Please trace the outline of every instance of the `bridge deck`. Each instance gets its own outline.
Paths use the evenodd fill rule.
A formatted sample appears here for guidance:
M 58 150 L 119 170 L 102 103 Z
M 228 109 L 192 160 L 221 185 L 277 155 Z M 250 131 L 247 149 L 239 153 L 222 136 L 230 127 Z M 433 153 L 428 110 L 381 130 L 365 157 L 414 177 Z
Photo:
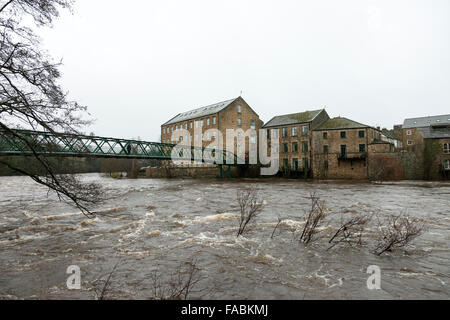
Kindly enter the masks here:
M 240 165 L 245 164 L 245 160 L 237 158 L 235 154 L 227 151 L 210 149 L 201 147 L 183 146 L 176 145 L 125 139 L 83 135 L 64 133 L 56 133 L 25 130 L 0 130 L 0 155 L 5 156 L 30 156 L 35 155 L 53 157 L 85 157 L 108 158 L 141 159 L 178 160 L 184 160 L 191 161 L 196 160 L 207 163 L 234 165 Z

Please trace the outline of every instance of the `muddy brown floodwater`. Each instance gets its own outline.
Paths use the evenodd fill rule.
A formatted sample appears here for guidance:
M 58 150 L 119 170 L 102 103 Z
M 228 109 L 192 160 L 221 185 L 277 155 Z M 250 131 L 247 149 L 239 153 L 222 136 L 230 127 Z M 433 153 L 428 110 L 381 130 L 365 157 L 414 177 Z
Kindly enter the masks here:
M 96 181 L 103 185 L 109 200 L 97 209 L 99 213 L 95 219 L 88 219 L 66 204 L 59 202 L 53 195 L 47 196 L 47 190 L 25 177 L 0 177 L 0 299 L 94 299 L 99 280 L 116 266 L 107 295 L 111 299 L 148 299 L 153 297 L 154 284 L 152 275 L 158 270 L 162 282 L 169 281 L 179 266 L 193 259 L 197 262 L 200 280 L 190 295 L 190 299 L 448 299 L 450 276 L 450 183 L 403 182 L 376 184 L 329 181 L 318 183 L 293 180 L 116 180 L 92 174 L 81 177 L 87 181 Z M 316 191 L 329 209 L 329 215 L 322 231 L 325 235 L 335 229 L 342 213 L 350 215 L 360 212 L 387 214 L 403 212 L 426 221 L 429 230 L 406 250 L 398 249 L 378 257 L 371 252 L 375 240 L 368 236 L 366 245 L 360 248 L 347 248 L 337 247 L 327 252 L 327 240 L 320 240 L 306 247 L 293 239 L 293 232 L 304 224 L 301 218 L 310 205 L 309 193 Z M 256 187 L 264 198 L 266 205 L 255 227 L 243 237 L 236 238 L 238 210 L 236 200 L 236 189 L 249 185 Z M 66 284 L 67 268 L 72 265 L 80 266 L 81 273 L 81 290 L 68 290 Z M 371 264 L 381 267 L 381 290 L 368 290 L 367 285 L 367 269 Z M 273 239 L 270 237 L 279 217 L 286 219 Z M 376 228 L 372 223 L 367 231 L 369 235 Z

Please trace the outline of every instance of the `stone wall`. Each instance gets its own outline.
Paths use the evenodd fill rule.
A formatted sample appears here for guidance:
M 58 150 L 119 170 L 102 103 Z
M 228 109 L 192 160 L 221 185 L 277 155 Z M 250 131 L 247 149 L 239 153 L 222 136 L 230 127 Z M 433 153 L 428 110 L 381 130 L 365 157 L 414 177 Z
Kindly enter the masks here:
M 367 159 L 368 143 L 378 136 L 378 132 L 372 128 L 356 128 L 352 129 L 336 129 L 313 131 L 313 176 L 319 178 L 342 179 L 368 179 L 368 163 Z M 341 148 L 342 144 L 346 146 L 347 157 L 341 158 Z M 360 152 L 360 145 L 364 145 L 364 152 Z M 345 138 L 341 138 L 341 132 L 345 132 Z M 364 131 L 363 137 L 360 137 L 359 132 Z M 328 152 L 325 152 L 324 147 L 328 147 Z M 326 138 L 324 135 L 326 132 Z
M 205 167 L 179 168 L 174 167 L 170 168 L 147 168 L 145 175 L 146 178 L 218 178 L 220 173 L 219 168 L 217 167 Z M 239 173 L 236 167 L 231 167 L 231 173 L 232 177 L 238 177 Z
M 368 156 L 368 175 L 369 179 L 377 181 L 394 180 L 401 180 L 405 178 L 401 153 L 397 152 L 370 152 Z
M 240 145 L 242 156 L 247 153 L 249 153 L 250 147 L 250 137 L 245 137 L 244 135 L 247 130 L 251 129 L 251 124 L 253 120 L 255 124 L 256 134 L 255 138 L 257 137 L 260 128 L 262 127 L 263 123 L 259 118 L 255 111 L 245 102 L 245 100 L 239 97 L 230 105 L 219 113 L 219 120 L 218 125 L 223 137 L 224 150 L 226 148 L 227 140 L 226 130 L 229 129 L 237 130 L 242 129 L 241 136 L 234 139 L 234 153 L 238 155 L 238 145 Z M 257 143 L 257 139 L 255 139 L 253 145 L 256 153 Z M 241 112 L 238 112 L 238 106 L 241 106 Z M 238 119 L 241 121 L 239 126 Z

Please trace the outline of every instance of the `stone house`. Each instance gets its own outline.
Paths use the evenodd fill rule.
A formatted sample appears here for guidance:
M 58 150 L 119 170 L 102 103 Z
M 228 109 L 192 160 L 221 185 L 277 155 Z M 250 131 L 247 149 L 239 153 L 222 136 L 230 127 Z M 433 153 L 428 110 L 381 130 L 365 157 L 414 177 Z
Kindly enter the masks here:
M 273 138 L 279 138 L 279 143 L 278 147 L 279 157 L 280 169 L 284 171 L 308 173 L 311 169 L 312 157 L 312 131 L 330 118 L 324 108 L 319 110 L 307 111 L 298 113 L 276 116 L 266 123 L 263 127 L 266 131 L 269 147 Z
M 238 130 L 235 137 L 232 141 L 232 152 L 238 155 L 240 154 L 245 156 L 251 146 L 257 146 L 257 135 L 245 135 L 249 129 L 259 130 L 263 124 L 258 115 L 247 103 L 241 96 L 233 99 L 198 108 L 178 114 L 168 121 L 161 125 L 161 142 L 171 144 L 184 143 L 188 145 L 205 147 L 222 150 L 226 148 L 227 134 L 228 129 Z
M 343 117 L 337 117 L 326 121 L 312 131 L 312 135 L 313 147 L 312 145 L 313 169 L 313 177 L 318 178 L 345 179 L 367 179 L 369 176 L 369 163 L 368 158 L 369 146 L 374 143 L 379 143 L 382 148 L 391 148 L 391 144 L 382 140 L 382 132 L 378 129 L 357 122 Z
M 445 115 L 433 116 L 426 117 L 422 117 L 405 119 L 403 125 L 401 126 L 403 147 L 406 148 L 410 148 L 414 146 L 415 141 L 416 133 L 419 128 L 427 128 L 433 125 L 438 125 L 444 123 L 450 123 L 450 114 Z
M 414 139 L 415 151 L 422 155 L 424 178 L 433 180 L 440 179 L 448 179 L 450 176 L 450 122 L 446 123 L 434 124 L 425 128 L 418 128 Z

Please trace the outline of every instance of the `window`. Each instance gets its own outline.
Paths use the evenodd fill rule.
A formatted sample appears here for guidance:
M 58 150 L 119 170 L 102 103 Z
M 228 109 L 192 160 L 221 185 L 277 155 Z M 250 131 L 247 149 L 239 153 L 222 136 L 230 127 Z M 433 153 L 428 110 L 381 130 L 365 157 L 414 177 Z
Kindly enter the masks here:
M 296 158 L 295 157 L 292 161 L 292 167 L 294 171 L 298 171 L 298 159 Z
M 283 159 L 283 168 L 289 168 L 289 163 L 288 159 Z
M 242 113 L 242 106 L 240 105 L 237 106 L 237 111 L 238 113 Z
M 411 130 L 407 130 L 407 134 L 406 132 L 407 135 L 412 135 L 412 131 Z
M 446 170 L 450 170 L 450 160 L 445 160 L 444 163 L 444 169 Z
M 217 119 L 214 115 L 213 119 L 213 123 L 215 126 Z
M 325 132 L 323 134 L 323 139 L 326 140 L 328 139 L 328 134 L 329 133 Z
M 341 145 L 341 156 L 345 156 L 346 154 L 346 145 Z
M 307 153 L 308 151 L 308 143 L 307 141 L 303 141 L 302 144 L 302 151 L 303 153 Z
M 190 127 L 192 130 L 193 126 L 193 122 L 190 122 Z
M 211 133 L 207 132 L 207 138 L 206 136 L 208 142 L 210 139 L 210 134 Z
M 346 131 L 341 131 L 340 133 L 340 137 L 343 139 L 347 138 L 346 137 Z
M 308 158 L 303 158 L 302 161 L 302 165 L 304 170 L 307 170 L 309 167 L 309 163 Z
M 237 125 L 240 126 L 242 125 L 242 120 L 243 119 L 239 118 L 237 120 Z
M 201 120 L 200 122 L 200 126 L 203 127 L 204 125 L 204 120 Z
M 283 143 L 283 151 L 284 153 L 288 153 L 289 152 L 288 149 L 288 143 Z
M 255 144 L 256 142 L 256 136 L 251 136 L 250 138 L 250 142 L 251 144 Z
M 450 152 L 450 143 L 444 143 L 443 146 L 443 151 L 445 154 L 449 154 Z
M 277 139 L 278 137 L 278 129 L 272 129 L 272 138 Z
M 292 152 L 298 152 L 298 143 L 297 142 L 293 142 L 292 145 Z
M 412 145 L 413 144 L 411 140 L 408 140 L 407 143 L 407 145 Z
M 328 154 L 328 145 L 324 145 L 323 148 L 323 152 L 324 154 Z
M 178 125 L 177 126 L 176 124 L 175 131 L 178 131 Z
M 308 134 L 308 127 L 309 126 L 306 125 L 302 126 L 302 134 L 303 136 L 307 136 Z
M 324 160 L 324 169 L 327 170 L 328 168 L 328 160 Z
M 256 121 L 255 120 L 251 120 L 250 124 L 250 128 L 254 130 L 256 130 Z
M 359 144 L 359 152 L 365 152 L 365 144 Z
M 198 127 L 199 122 L 197 121 L 195 121 L 195 128 L 199 128 Z
M 292 127 L 292 137 L 296 137 L 297 135 L 297 127 Z
M 210 119 L 209 117 L 206 121 L 206 125 L 209 126 L 210 124 Z
M 167 129 L 163 128 L 163 134 L 167 133 L 166 132 L 166 130 Z
M 288 128 L 282 128 L 282 136 L 283 138 L 287 137 L 288 132 Z
M 359 138 L 364 138 L 365 136 L 365 131 L 362 130 L 358 132 Z
M 238 142 L 239 141 L 243 140 L 242 139 L 242 133 L 239 131 L 237 135 Z
M 267 138 L 267 139 L 271 139 L 271 131 L 270 130 L 272 129 L 268 129 L 266 130 Z
M 187 131 L 188 127 L 188 123 L 185 123 L 185 128 Z

